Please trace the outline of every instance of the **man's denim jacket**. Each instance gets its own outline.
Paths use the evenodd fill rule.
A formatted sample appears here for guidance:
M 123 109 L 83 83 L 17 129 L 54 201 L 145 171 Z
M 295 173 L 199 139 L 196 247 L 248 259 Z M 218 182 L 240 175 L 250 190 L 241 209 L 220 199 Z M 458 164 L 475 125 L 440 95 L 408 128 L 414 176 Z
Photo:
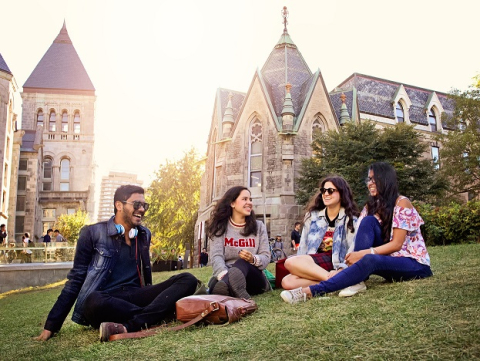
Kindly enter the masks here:
M 82 325 L 88 325 L 83 313 L 84 303 L 86 299 L 93 291 L 102 290 L 117 262 L 123 236 L 118 234 L 112 216 L 110 220 L 83 227 L 80 233 L 77 244 L 73 267 L 67 275 L 68 280 L 56 302 L 49 314 L 44 328 L 53 332 L 58 332 L 76 300 L 76 303 L 72 317 L 73 321 Z M 138 226 L 138 234 L 137 239 L 140 257 L 141 271 L 143 280 L 142 285 L 152 285 L 152 279 L 149 252 L 151 233 L 146 227 Z

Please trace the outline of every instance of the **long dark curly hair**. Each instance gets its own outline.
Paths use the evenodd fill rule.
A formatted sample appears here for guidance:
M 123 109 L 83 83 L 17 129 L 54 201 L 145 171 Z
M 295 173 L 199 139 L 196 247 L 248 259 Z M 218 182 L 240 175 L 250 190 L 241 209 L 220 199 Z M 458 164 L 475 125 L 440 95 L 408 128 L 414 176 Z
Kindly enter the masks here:
M 307 212 L 317 211 L 325 209 L 326 207 L 323 201 L 323 198 L 320 189 L 323 188 L 326 182 L 331 182 L 336 188 L 339 192 L 340 198 L 340 203 L 349 219 L 347 224 L 347 228 L 353 233 L 354 232 L 353 217 L 358 217 L 359 211 L 357 206 L 353 198 L 353 195 L 350 187 L 346 180 L 343 177 L 335 175 L 331 175 L 322 179 L 319 183 L 319 189 L 314 196 L 311 197 L 306 207 Z
M 375 182 L 377 193 L 375 197 L 369 196 L 366 205 L 369 215 L 373 215 L 378 214 L 382 222 L 381 226 L 382 230 L 382 237 L 385 243 L 389 242 L 391 230 L 394 208 L 399 194 L 396 170 L 389 164 L 384 162 L 377 162 L 370 165 L 368 171 L 373 171 L 373 178 Z
M 206 233 L 209 238 L 221 236 L 225 234 L 228 225 L 229 219 L 232 215 L 232 209 L 231 205 L 239 196 L 242 191 L 246 190 L 250 192 L 248 188 L 241 186 L 235 186 L 226 191 L 223 197 L 218 202 L 212 212 L 206 228 Z M 245 217 L 246 223 L 244 230 L 240 233 L 244 236 L 252 235 L 257 233 L 257 226 L 256 217 L 254 211 L 252 210 L 251 214 Z

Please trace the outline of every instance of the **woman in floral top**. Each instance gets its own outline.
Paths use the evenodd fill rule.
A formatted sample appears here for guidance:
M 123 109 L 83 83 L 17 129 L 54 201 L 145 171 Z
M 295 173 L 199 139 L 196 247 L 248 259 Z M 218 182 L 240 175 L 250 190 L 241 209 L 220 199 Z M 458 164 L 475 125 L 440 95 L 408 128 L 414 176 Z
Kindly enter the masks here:
M 386 163 L 378 162 L 370 166 L 366 182 L 369 193 L 369 198 L 359 218 L 359 226 L 355 241 L 355 251 L 350 253 L 345 258 L 345 262 L 350 266 L 329 279 L 312 286 L 282 292 L 282 298 L 288 303 L 297 303 L 313 296 L 321 296 L 327 293 L 342 290 L 338 296 L 347 297 L 366 290 L 364 282 L 371 274 L 376 274 L 390 281 L 401 281 L 428 277 L 432 275 L 429 256 L 420 230 L 423 220 L 407 198 L 399 195 L 396 173 L 393 167 Z

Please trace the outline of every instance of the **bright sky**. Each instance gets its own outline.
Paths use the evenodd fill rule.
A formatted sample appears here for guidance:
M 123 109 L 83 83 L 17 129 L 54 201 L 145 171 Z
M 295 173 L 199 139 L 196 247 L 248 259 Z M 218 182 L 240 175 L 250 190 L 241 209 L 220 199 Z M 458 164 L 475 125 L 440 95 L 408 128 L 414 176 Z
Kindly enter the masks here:
M 166 159 L 177 160 L 193 145 L 204 155 L 212 115 L 216 91 L 219 87 L 247 92 L 257 67 L 261 68 L 283 31 L 281 11 L 285 4 L 289 9 L 288 32 L 313 72 L 319 67 L 329 91 L 353 73 L 357 72 L 448 93 L 452 87 L 466 89 L 480 69 L 480 49 L 478 44 L 480 0 L 437 1 L 427 0 L 406 0 L 399 2 L 364 0 L 323 1 L 313 0 L 236 0 L 179 1 L 141 0 L 137 1 L 109 0 L 14 0 L 1 4 L 0 51 L 21 87 L 58 34 L 65 18 L 70 37 L 96 89 L 96 131 L 95 156 L 98 178 L 112 170 L 136 173 L 148 184 L 158 168 Z M 21 100 L 18 96 L 16 111 L 21 116 Z

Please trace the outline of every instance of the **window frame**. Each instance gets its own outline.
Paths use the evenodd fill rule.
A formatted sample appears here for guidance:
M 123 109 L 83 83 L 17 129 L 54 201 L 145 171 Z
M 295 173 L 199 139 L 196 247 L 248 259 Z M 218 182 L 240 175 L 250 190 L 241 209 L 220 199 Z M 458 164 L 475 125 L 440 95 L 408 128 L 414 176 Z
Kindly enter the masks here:
M 251 124 L 249 128 L 249 145 L 248 168 L 248 181 L 249 187 L 254 188 L 262 188 L 263 178 L 263 127 L 261 121 L 257 119 L 254 119 Z M 260 158 L 260 165 L 259 169 L 252 169 L 252 160 L 255 158 Z M 253 153 L 253 144 L 260 143 L 259 152 Z M 254 128 L 258 126 L 260 130 L 258 133 L 254 134 Z M 260 180 L 255 183 L 252 181 L 254 178 Z
M 48 128 L 49 132 L 56 132 L 56 114 L 55 110 L 52 109 L 49 114 L 49 123 Z M 54 119 L 52 122 L 52 117 L 54 117 Z
M 440 168 L 440 160 L 439 147 L 437 146 L 431 146 L 431 151 L 432 161 L 434 165 L 434 169 L 437 170 Z
M 66 133 L 68 132 L 68 113 L 65 109 L 62 113 L 61 131 L 61 132 Z
M 44 127 L 45 121 L 45 119 L 43 109 L 39 109 L 37 112 L 36 117 L 36 123 L 37 127 L 39 125 L 43 127 Z M 40 123 L 39 118 L 41 116 L 41 121 Z
M 438 128 L 437 117 L 433 107 L 431 107 L 428 112 L 427 117 L 428 115 L 428 121 L 431 133 L 432 132 L 437 132 L 438 130 Z M 434 122 L 432 122 L 432 120 L 433 118 Z
M 403 104 L 399 101 L 398 101 L 395 106 L 395 116 L 398 124 L 399 123 L 405 123 L 405 112 Z M 401 111 L 402 116 L 400 118 L 399 115 L 399 111 Z M 399 118 L 400 119 L 402 120 L 400 122 Z
M 79 134 L 81 133 L 81 120 L 80 113 L 77 109 L 74 114 L 73 132 L 73 133 L 78 135 Z

